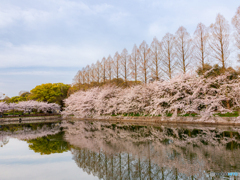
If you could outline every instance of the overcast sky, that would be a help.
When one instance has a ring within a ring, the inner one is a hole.
[[[200,21],[208,26],[215,21],[217,13],[221,13],[230,22],[240,4],[238,0],[132,0],[123,0],[119,1],[107,0],[23,0],[0,0],[0,92],[6,93],[9,97],[18,95],[19,91],[24,90],[29,91],[37,85],[44,83],[54,83],[61,82],[71,84],[74,76],[78,70],[85,66],[110,55],[114,55],[116,51],[121,52],[125,47],[130,52],[134,44],[139,45],[144,39],[149,45],[155,35],[160,41],[167,32],[175,33],[180,26],[184,26],[192,34]]]

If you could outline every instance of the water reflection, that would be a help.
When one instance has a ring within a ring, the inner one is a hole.
[[[240,151],[239,147],[240,143],[240,128],[232,127],[223,128],[205,127],[183,127],[185,128],[164,126],[157,127],[151,126],[142,126],[123,124],[113,124],[98,122],[91,123],[82,121],[74,124],[66,123],[62,125],[65,127],[65,138],[73,146],[71,150],[73,158],[78,166],[90,174],[93,174],[101,179],[208,179],[210,171],[219,172],[240,172]]]
[[[37,123],[35,124],[25,124],[5,125],[0,127],[0,138],[1,136],[0,143],[1,147],[2,147],[8,143],[10,138],[16,138],[20,140],[26,141],[29,145],[29,148],[35,152],[36,153],[40,153],[41,155],[45,154],[60,153],[69,151],[68,144],[63,138],[64,132],[62,131],[59,123]]]
[[[0,126],[0,150],[8,146],[12,138],[16,138],[22,142],[26,143],[31,152],[24,151],[24,156],[30,155],[36,159],[28,159],[22,163],[31,162],[28,166],[31,170],[33,161],[38,161],[39,165],[44,162],[44,166],[53,167],[47,160],[42,161],[39,156],[44,157],[41,155],[48,155],[49,159],[54,159],[55,166],[63,167],[61,163],[68,164],[69,170],[73,174],[83,170],[91,176],[83,176],[87,179],[96,177],[99,179],[158,179],[210,179],[209,172],[240,172],[240,127],[211,127],[189,126],[157,125],[117,124],[113,124],[105,122],[98,122],[80,121],[72,123],[66,121],[60,124],[58,123],[44,123],[5,125]],[[6,164],[14,161],[11,155],[5,150],[0,158],[3,162],[0,162],[0,173],[2,168],[7,168]],[[69,179],[77,179],[81,176],[73,176],[69,175]],[[67,172],[62,171],[55,177],[60,177]],[[9,156],[11,160],[6,159],[5,154]],[[19,157],[17,162],[21,164]],[[34,157],[32,153],[38,156]],[[75,170],[74,167],[80,167]]]

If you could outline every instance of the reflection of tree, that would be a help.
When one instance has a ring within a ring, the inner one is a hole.
[[[6,136],[1,135],[0,138],[0,147],[2,147],[8,143],[9,142],[9,138]]]
[[[30,142],[29,147],[35,151],[35,152],[39,152],[42,154],[61,153],[68,150],[67,144],[63,139],[63,132],[60,131],[60,127],[58,123],[36,123],[34,124],[24,124],[6,125],[0,126],[0,147],[3,147],[3,145],[7,144],[9,140],[9,138],[18,138],[16,139],[27,141],[29,144]]]
[[[147,159],[139,157],[137,158],[128,153],[117,153],[109,155],[105,152],[99,151],[101,152],[95,152],[84,148],[84,149],[77,148],[71,150],[73,155],[73,159],[74,159],[77,165],[89,174],[92,174],[99,177],[99,179],[111,179],[115,180],[122,179],[165,179],[173,179],[177,178],[181,179],[187,179],[187,176],[181,173],[178,174],[178,169],[174,167],[168,168],[163,167],[151,160],[151,158],[147,158]],[[202,176],[195,176],[194,179]]]
[[[16,139],[23,140],[34,139],[38,137],[44,137],[42,136],[52,135],[57,133],[60,132],[60,127],[58,124],[52,123],[37,123],[35,124],[24,124],[8,125],[4,125],[0,127],[0,136],[5,136],[13,138],[18,138]]]
[[[73,125],[67,123],[62,125],[66,127],[66,139],[76,148],[72,148],[73,158],[79,167],[83,168],[87,172],[97,176],[103,179],[207,179],[209,171],[235,172],[240,171],[240,151],[239,147],[240,143],[240,128],[224,128],[226,129],[207,127],[190,127],[184,126],[184,128],[169,126],[165,127],[141,126],[113,124],[98,122],[91,123],[90,122],[77,122]]]
[[[66,141],[63,141],[63,136],[64,132],[59,132],[58,134],[52,135],[48,135],[43,137],[39,137],[35,139],[31,139],[27,141],[29,144],[29,148],[33,150],[35,151],[33,152],[40,153],[41,155],[45,154],[60,153],[62,153],[68,151],[68,145]]]

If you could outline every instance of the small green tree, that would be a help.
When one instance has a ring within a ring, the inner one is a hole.
[[[36,86],[35,88],[30,91],[31,93],[32,94],[28,95],[29,99],[34,100],[47,102],[52,103],[56,103],[62,106],[63,106],[63,101],[67,96],[68,89],[70,88],[70,85],[61,83],[46,83],[48,84],[44,84]]]

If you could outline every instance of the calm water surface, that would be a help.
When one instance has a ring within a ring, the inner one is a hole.
[[[206,126],[177,125],[141,124],[97,122],[78,121],[78,122],[17,124],[4,124],[0,125],[0,180],[8,180],[16,179],[20,180],[35,179],[47,180],[48,179],[81,179],[85,180],[102,179],[111,179],[111,180],[124,179],[219,179],[219,177],[210,178],[210,172],[240,172],[240,127]],[[224,177],[229,180],[229,175]]]

